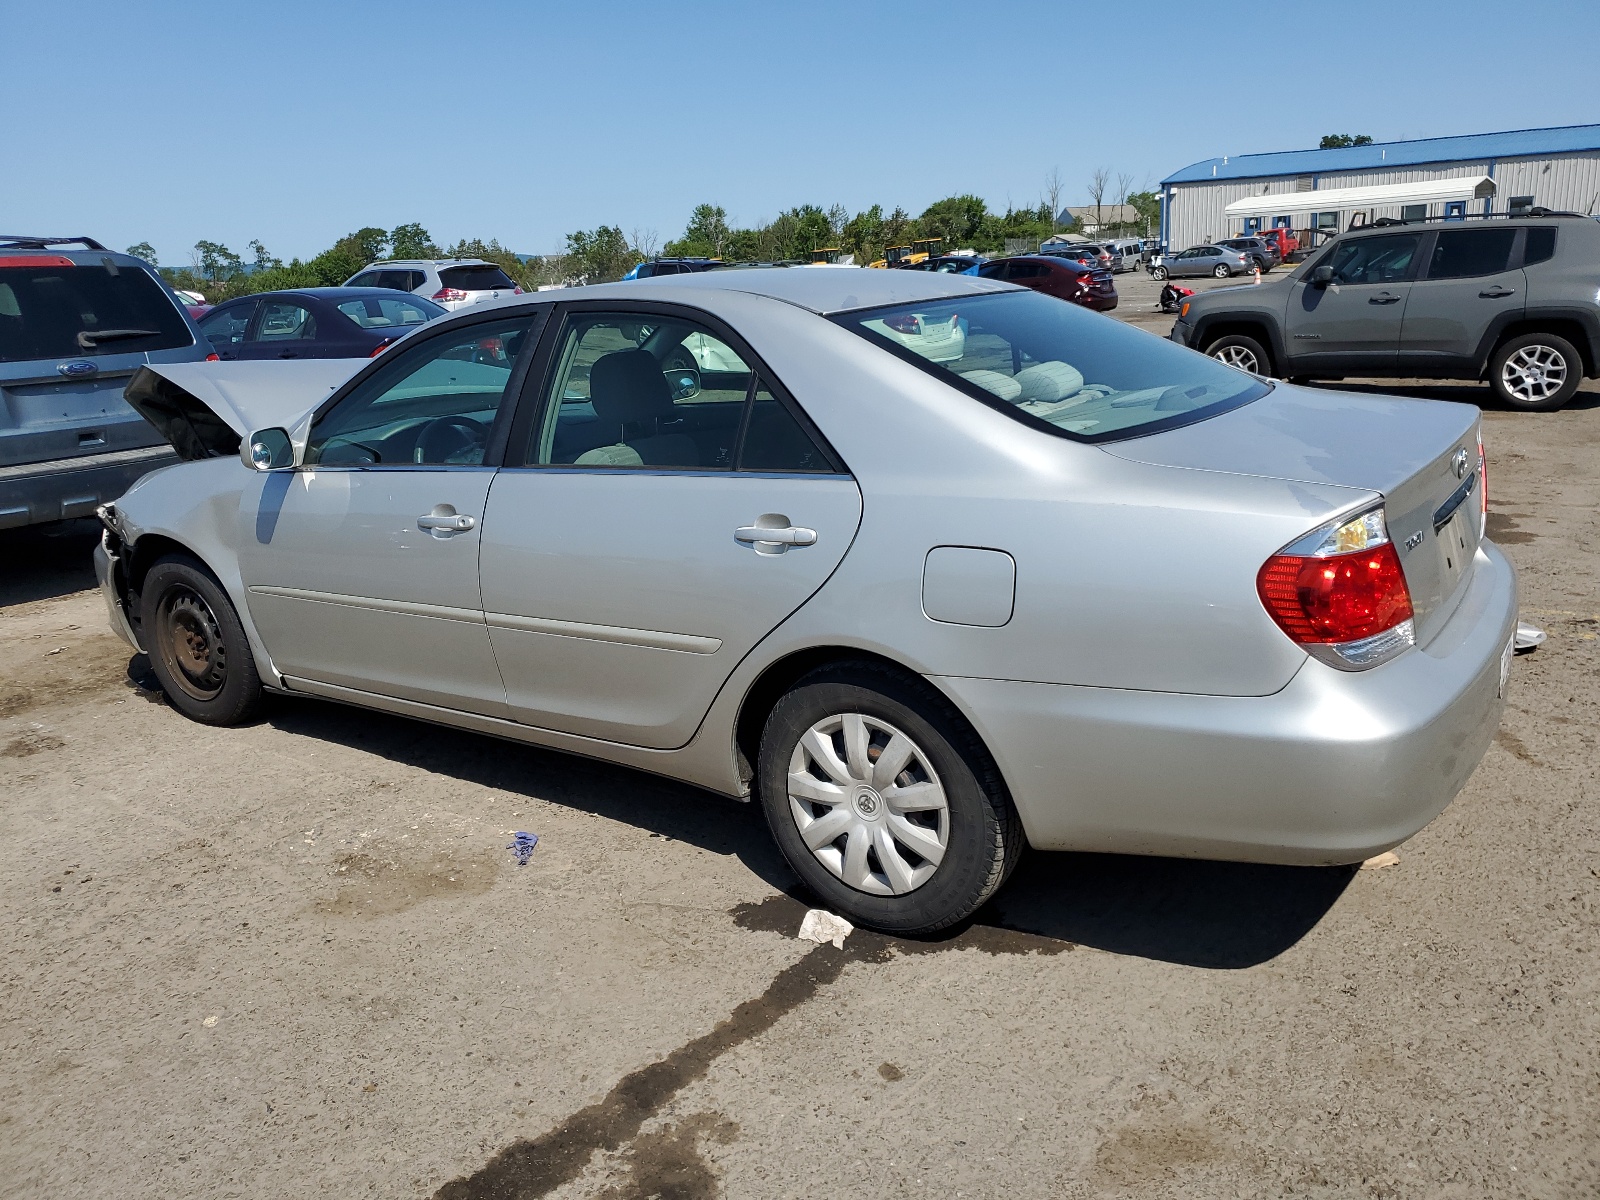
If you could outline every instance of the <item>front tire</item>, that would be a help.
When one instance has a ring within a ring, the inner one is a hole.
[[[1529,333],[1510,339],[1497,349],[1490,362],[1489,380],[1497,397],[1510,407],[1524,411],[1547,412],[1562,408],[1578,390],[1583,374],[1582,359],[1570,342],[1553,334]]]
[[[1151,269],[1151,274],[1153,278],[1159,281],[1163,281],[1169,278],[1169,272],[1167,268],[1163,266],[1156,266]]]
[[[869,663],[824,666],[801,679],[775,706],[763,730],[758,757],[758,791],[771,831],[787,861],[823,905],[859,925],[897,934],[928,934],[968,918],[999,889],[1025,847],[1021,827],[994,762],[951,705],[926,683]]]
[[[1242,335],[1228,335],[1216,340],[1207,347],[1207,354],[1227,364],[1260,376],[1271,376],[1271,364],[1265,349],[1256,339]]]
[[[233,606],[217,579],[197,560],[184,554],[161,557],[147,572],[140,591],[141,631],[153,671],[172,706],[196,722],[222,726],[242,724],[254,716],[263,701],[263,690],[246,634]]]

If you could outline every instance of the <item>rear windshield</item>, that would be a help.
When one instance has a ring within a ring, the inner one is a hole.
[[[984,296],[967,296],[837,315],[833,320],[979,399],[1036,428],[1086,441],[1118,440],[1195,422],[1259,398],[1271,388],[1257,378],[1146,332],[1039,293],[1031,291]]]
[[[446,310],[430,301],[412,295],[397,295],[392,298],[384,296],[364,297],[339,303],[337,309],[362,329],[381,329],[418,325],[444,314]]]
[[[0,268],[0,362],[148,352],[190,346],[194,339],[175,303],[153,277],[138,267],[87,265],[43,265]]]
[[[515,285],[500,267],[490,265],[443,268],[439,273],[444,286],[462,291],[512,289]]]

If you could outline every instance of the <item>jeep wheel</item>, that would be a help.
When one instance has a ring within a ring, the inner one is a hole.
[[[1497,349],[1491,360],[1489,378],[1495,394],[1510,407],[1526,411],[1554,411],[1566,404],[1576,392],[1583,376],[1583,365],[1580,356],[1571,343],[1561,337],[1544,333],[1529,333],[1510,339]]]
[[[1227,335],[1211,343],[1206,350],[1207,354],[1229,365],[1256,375],[1267,376],[1271,375],[1271,363],[1263,346],[1255,339],[1242,335]]]
[[[1213,276],[1219,279],[1227,278],[1231,276],[1233,272],[1229,266],[1225,264],[1218,264],[1212,271]]]
[[[141,629],[153,671],[172,706],[195,721],[215,725],[236,725],[251,719],[262,702],[263,690],[245,632],[229,599],[217,580],[199,561],[183,554],[160,558],[147,573],[141,587]]]
[[[1000,887],[1025,847],[1021,826],[991,757],[953,707],[926,683],[869,663],[826,666],[801,679],[775,706],[763,729],[758,755],[757,790],[770,828],[787,862],[825,906],[857,924],[896,934],[931,933],[969,917]]]

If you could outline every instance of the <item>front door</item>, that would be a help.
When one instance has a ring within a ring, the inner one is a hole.
[[[264,473],[247,489],[241,505],[240,563],[249,609],[278,670],[288,676],[497,716],[506,715],[505,695],[484,620],[478,578],[478,557],[486,499],[495,473],[488,454],[509,415],[507,400],[533,317],[526,315],[452,329],[406,348],[335,401],[311,426],[303,466],[292,472]]]
[[[754,646],[812,595],[836,568],[855,534],[862,508],[858,488],[817,434],[730,332],[666,311],[613,312],[573,311],[556,341],[542,416],[512,451],[490,494],[482,555],[483,602],[514,718],[531,725],[652,748],[672,748],[688,742],[728,675]]]
[[[289,299],[281,298],[262,300],[255,322],[237,349],[237,357],[244,359],[286,359],[315,357],[317,317],[308,308]]]
[[[1503,226],[1441,229],[1435,235],[1424,274],[1412,286],[1404,318],[1401,366],[1424,376],[1457,373],[1477,377],[1477,349],[1494,324],[1522,313],[1526,293],[1523,271],[1510,268],[1519,230]]]
[[[1340,242],[1290,289],[1284,321],[1286,349],[1293,373],[1327,370],[1350,375],[1392,373],[1397,361],[1402,325],[1422,233],[1414,232],[1355,238]],[[1332,269],[1332,280],[1322,285],[1311,281],[1311,273],[1325,265]]]

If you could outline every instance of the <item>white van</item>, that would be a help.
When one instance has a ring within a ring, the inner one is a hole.
[[[1103,244],[1113,252],[1114,271],[1133,271],[1141,265],[1144,255],[1144,242],[1139,239],[1114,239]],[[1115,257],[1120,254],[1120,261]]]

